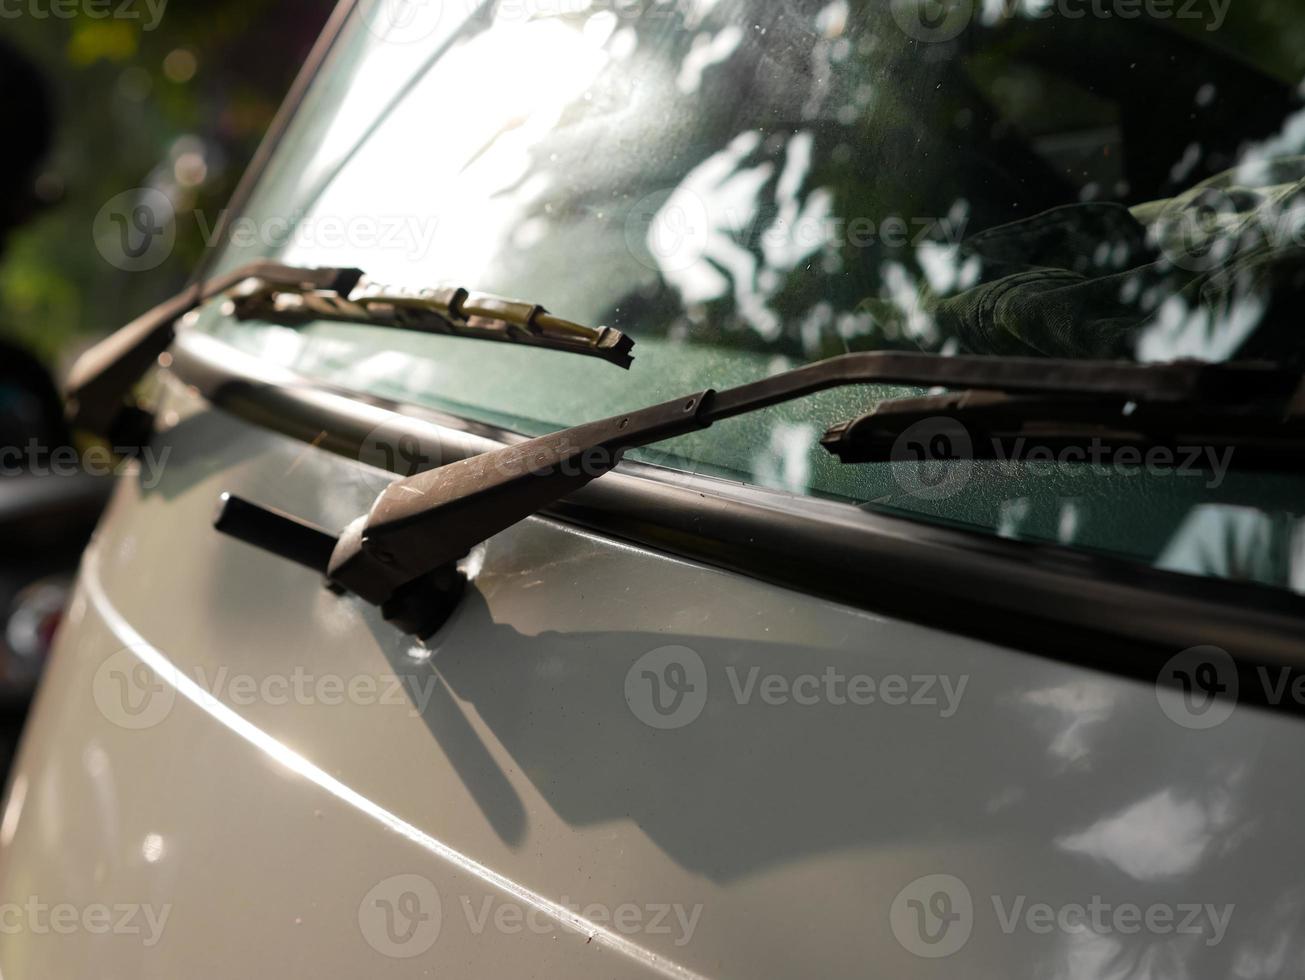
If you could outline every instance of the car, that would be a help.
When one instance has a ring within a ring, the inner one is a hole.
[[[67,382],[71,423],[133,457],[84,556],[0,817],[0,974],[38,976],[866,977],[1278,977],[1305,963],[1299,826],[1305,799],[1291,776],[1305,698],[1300,231],[1302,20],[1289,4],[1037,4],[543,0],[430,4],[343,0],[244,179],[191,286],[87,352]]]
[[[0,777],[7,773],[40,673],[69,596],[77,564],[109,496],[115,464],[106,452],[84,461],[73,446],[57,387],[41,364],[22,347],[0,343],[0,488],[0,533],[6,545],[0,558]]]

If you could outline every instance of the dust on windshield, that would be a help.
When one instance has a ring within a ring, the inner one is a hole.
[[[563,317],[614,326],[638,340],[630,374],[560,355],[322,325],[305,331],[218,329],[307,373],[538,433],[710,386],[721,387],[850,350],[900,349],[979,354],[1167,360],[1179,357],[1298,359],[1305,266],[1305,30],[1294,3],[1215,0],[923,0],[745,3],[704,0],[511,0],[423,5],[365,1],[334,62],[288,136],[245,217],[234,223],[223,265],[270,253],[300,264],[357,265],[382,282],[416,286],[455,284],[540,302]],[[1189,468],[1054,465],[1037,473],[1018,461],[974,465],[948,494],[924,493],[894,465],[839,467],[816,444],[824,427],[897,390],[836,392],[734,421],[647,452],[644,458],[799,492],[819,492],[986,530],[1127,554],[1184,569],[1285,583],[1301,579],[1299,486],[1294,477],[1242,473],[1221,457]],[[1232,553],[1276,541],[1266,571]],[[1206,552],[1205,540],[1244,542]]]

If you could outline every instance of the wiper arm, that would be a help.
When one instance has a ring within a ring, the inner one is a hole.
[[[327,532],[236,498],[226,498],[215,523],[219,530],[307,565],[325,576],[332,585],[380,606],[386,619],[419,636],[428,636],[441,624],[455,602],[463,581],[454,566],[472,547],[612,470],[625,451],[707,427],[718,421],[831,388],[867,383],[954,387],[1019,394],[1118,399],[1151,405],[1187,405],[1200,400],[1225,404],[1276,399],[1284,415],[1291,411],[1302,375],[1265,363],[1211,365],[1192,361],[1150,366],[1129,363],[983,357],[947,357],[923,353],[874,352],[843,355],[720,392],[708,389],[641,410],[584,424],[397,480],[380,493],[369,510],[342,530],[324,561]]]
[[[251,278],[292,287],[319,289],[347,294],[361,278],[361,270],[344,268],[299,268],[268,261],[250,263],[216,279],[196,283],[138,317],[89,349],[74,364],[65,387],[67,416],[73,427],[135,445],[142,442],[150,420],[148,414],[124,402],[138,381],[172,343],[177,321],[210,299]]]
[[[73,366],[67,387],[68,416],[74,426],[133,446],[143,442],[151,417],[124,401],[132,388],[173,341],[177,321],[207,301],[226,292],[235,317],[295,325],[321,319],[516,343],[598,357],[628,369],[634,340],[609,327],[591,328],[554,316],[541,306],[453,288],[407,291],[371,284],[354,268],[302,268],[271,262],[254,262],[208,282],[196,283],[134,320],[87,351]]]

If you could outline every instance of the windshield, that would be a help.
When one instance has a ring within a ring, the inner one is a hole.
[[[1052,357],[1301,361],[1300,297],[1305,296],[1305,30],[1292,2],[1215,0],[922,0],[741,3],[719,0],[363,1],[276,153],[245,213],[230,224],[218,271],[264,256],[304,265],[358,266],[381,283],[406,286],[458,285],[540,303],[566,319],[615,327],[637,339],[632,370],[556,352],[326,323],[296,329],[230,321],[210,310],[203,329],[310,376],[538,434],[710,387],[723,388],[846,351],[886,349]],[[948,464],[926,458],[934,431],[912,433],[894,463],[841,466],[817,444],[826,426],[911,390],[865,386],[782,405],[641,451],[641,459],[997,533],[1119,554],[1174,569],[1305,590],[1303,482],[1292,475],[1238,470],[1235,451],[1194,445],[1158,453],[1071,455],[1032,445],[1018,458]]]

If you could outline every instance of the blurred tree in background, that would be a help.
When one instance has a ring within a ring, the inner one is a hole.
[[[39,172],[34,191],[44,206],[31,222],[11,235],[0,261],[0,334],[29,348],[52,365],[62,366],[81,344],[122,324],[181,287],[201,254],[238,179],[329,14],[330,0],[211,0],[205,4],[134,0],[135,17],[94,16],[88,3],[64,8],[70,17],[53,16],[48,0],[10,6],[3,22],[4,39],[39,67],[50,88],[55,119],[55,145]],[[176,245],[161,264],[147,272],[125,272],[101,256],[92,233],[96,216],[114,196],[139,188],[154,188],[169,197],[175,212]],[[5,102],[21,96],[0,92]],[[109,12],[123,1],[111,0]]]

